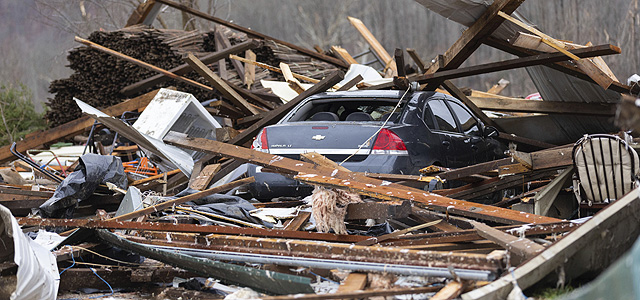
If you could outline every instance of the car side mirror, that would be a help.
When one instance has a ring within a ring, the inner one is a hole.
[[[498,137],[499,133],[499,131],[494,127],[490,126],[486,126],[485,128],[484,126],[483,135],[485,137],[489,137],[493,138]]]

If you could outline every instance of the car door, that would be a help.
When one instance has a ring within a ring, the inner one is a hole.
[[[427,102],[428,107],[432,113],[434,120],[434,132],[440,137],[441,143],[441,151],[443,151],[447,167],[452,167],[456,168],[468,165],[473,159],[473,154],[470,147],[464,142],[465,136],[460,132],[458,123],[451,112],[444,99],[437,99],[437,98]]]
[[[465,158],[470,160],[468,164],[474,164],[490,160],[489,154],[490,150],[490,144],[485,141],[478,121],[471,113],[468,109],[459,103],[447,99],[447,103],[451,109],[455,117],[462,135],[455,137],[462,141],[461,147],[473,155]]]

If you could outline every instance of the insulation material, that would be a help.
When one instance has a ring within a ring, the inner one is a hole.
[[[316,223],[316,229],[320,232],[328,232],[332,230],[337,234],[347,234],[346,226],[344,221],[347,211],[347,205],[350,203],[358,203],[362,201],[358,194],[336,189],[317,186],[313,190],[312,197],[312,214]]]
[[[0,248],[0,262],[11,261],[18,265],[16,286],[10,297],[11,300],[28,299],[56,299],[59,282],[59,277],[56,259],[54,255],[47,249],[24,235],[16,220],[8,209],[0,204]]]

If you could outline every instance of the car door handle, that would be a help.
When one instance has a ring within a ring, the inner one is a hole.
[[[471,147],[472,150],[478,150],[478,146],[474,144],[472,144]]]
[[[448,141],[442,141],[442,145],[446,146],[444,147],[449,147],[450,146],[450,142]]]

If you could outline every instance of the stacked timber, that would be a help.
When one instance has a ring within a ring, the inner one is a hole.
[[[153,76],[157,73],[101,52],[85,47],[80,47],[70,51],[68,56],[69,66],[74,72],[69,78],[52,81],[49,91],[55,96],[48,101],[49,110],[46,117],[51,128],[81,117],[81,113],[73,100],[73,96],[97,108],[105,108],[121,102],[126,99],[137,96],[162,87],[175,86],[179,90],[193,94],[198,99],[203,101],[217,97],[213,93],[172,79],[138,91],[133,95],[125,95],[120,92],[123,88],[139,81]],[[188,52],[200,57],[216,51],[214,32],[189,31],[158,29],[140,25],[109,32],[97,31],[88,36],[88,40],[166,70],[185,64],[183,58]],[[305,55],[299,54],[296,50],[272,41],[266,41],[264,45],[254,50],[257,61],[277,66],[281,62],[289,63],[293,72],[317,79],[321,79],[336,69],[333,65],[315,60]],[[255,84],[251,86],[251,91],[268,92],[260,85],[260,80],[283,80],[282,76],[277,73],[258,68],[255,77]],[[232,31],[225,27],[217,27],[232,45],[249,40],[246,34]],[[239,86],[243,83],[229,59],[225,59],[227,73],[226,78],[230,83]],[[207,85],[207,81],[195,72],[191,72],[183,76]],[[207,65],[218,74],[218,62]]]

